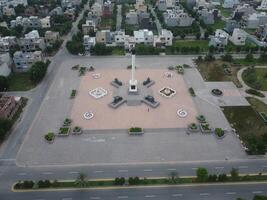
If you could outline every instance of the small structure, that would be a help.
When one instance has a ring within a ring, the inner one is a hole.
[[[228,39],[235,45],[241,46],[245,45],[245,44],[247,38],[248,32],[247,34],[244,30],[236,28],[237,29],[234,29],[232,36]]]
[[[96,99],[102,98],[103,97],[107,95],[107,91],[104,89],[100,87],[96,88],[90,91],[89,94],[90,95]]]
[[[83,116],[86,120],[89,120],[93,118],[94,116],[94,114],[90,111],[86,112],[85,112]]]
[[[19,107],[21,98],[20,97],[8,96],[1,96],[0,99],[0,118],[8,119],[12,119],[12,118],[15,114]]]
[[[131,68],[132,73],[131,74],[131,78],[129,82],[129,93],[137,93],[138,91],[137,85],[138,83],[136,79],[135,78],[135,50],[132,50],[132,70]]]
[[[165,87],[159,90],[159,94],[160,94],[164,97],[170,98],[174,96],[176,93],[177,92],[173,89],[169,87]]]

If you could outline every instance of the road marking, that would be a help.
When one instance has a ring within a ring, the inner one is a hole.
[[[226,192],[227,195],[235,195],[237,193],[235,192]]]
[[[118,170],[118,172],[128,172],[128,170]]]
[[[144,197],[149,198],[153,198],[157,196],[153,195],[147,195]]]
[[[90,197],[90,199],[94,199],[94,200],[98,199],[102,199],[99,197]]]
[[[190,169],[194,170],[197,170],[199,168],[196,167],[194,167]]]
[[[23,176],[27,174],[25,173],[17,173],[17,175]]]
[[[261,167],[266,168],[267,168],[267,165],[264,165]]]
[[[80,172],[73,171],[71,171],[67,173],[71,174],[78,174]]]
[[[248,166],[240,166],[237,168],[242,169],[248,168]]]
[[[198,195],[203,196],[207,196],[211,194],[207,193],[201,193]]]
[[[51,172],[44,172],[41,174],[49,175],[50,174],[54,174]]]
[[[124,199],[128,198],[128,196],[118,196],[119,199]]]
[[[62,200],[72,200],[72,198],[62,198]]]
[[[261,191],[254,191],[251,193],[256,194],[261,194],[263,192]]]
[[[224,169],[224,167],[222,167],[218,166],[220,167],[215,167],[215,169]]]
[[[103,173],[105,171],[102,171],[98,170],[100,171],[95,171],[95,173]]]
[[[183,196],[183,194],[172,194],[173,197],[179,197]]]
[[[169,171],[176,171],[176,168],[168,168],[170,169],[166,169]]]
[[[151,169],[144,169],[144,172],[151,172],[153,170]]]

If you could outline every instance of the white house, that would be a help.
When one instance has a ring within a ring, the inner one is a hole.
[[[153,45],[154,47],[165,46],[172,46],[173,34],[171,31],[164,29],[162,29],[161,34],[157,36],[157,35],[154,36],[154,40]]]
[[[43,59],[42,52],[40,51],[28,52],[24,53],[21,51],[16,51],[13,56],[13,60],[16,67],[16,70],[21,71],[27,71],[35,62],[42,61]]]
[[[0,76],[8,77],[10,75],[11,71],[10,66],[12,63],[12,61],[10,57],[9,53],[4,53],[6,54],[0,54]]]
[[[96,2],[92,5],[91,10],[91,12],[96,16],[101,17],[102,15],[102,5]]]
[[[247,20],[247,28],[251,29],[255,29],[259,27],[261,25],[265,25],[267,22],[267,16],[265,12],[260,12],[262,13],[254,13],[250,15],[249,16]]]
[[[11,47],[17,44],[17,40],[15,36],[7,36],[5,37],[0,37],[0,52],[9,52],[10,47]]]
[[[222,49],[228,44],[229,34],[224,31],[220,29],[218,29],[215,31],[215,35],[210,37],[209,46],[213,46],[219,49]]]
[[[86,35],[92,32],[96,32],[96,25],[94,21],[92,20],[86,20],[86,23],[84,24],[82,24],[82,31],[84,35]]]
[[[126,23],[130,25],[137,25],[138,23],[138,15],[136,11],[134,10],[130,10],[126,15]]]
[[[153,45],[154,37],[153,32],[149,30],[145,29],[141,29],[143,30],[134,31],[134,37],[135,41],[137,44],[140,43],[151,45]]]
[[[41,19],[40,22],[41,20],[41,27],[44,28],[50,28],[51,27],[50,20],[50,16],[46,16],[46,17]]]
[[[95,37],[91,37],[88,35],[84,35],[83,40],[83,46],[84,44],[85,51],[90,51],[91,48],[95,46],[96,42],[96,38]]]
[[[125,44],[126,39],[127,35],[126,36],[124,31],[116,31],[114,34],[114,41],[117,46],[124,46]]]
[[[248,33],[241,29],[237,28],[235,29],[234,30],[231,37],[229,39],[234,45],[241,46],[245,45]]]
[[[165,22],[167,26],[172,27],[178,26],[179,27],[184,27],[191,26],[193,22],[194,19],[188,15],[189,14],[185,12],[181,9],[177,8],[175,9],[171,9],[173,10],[168,9],[163,13],[164,21]]]
[[[261,3],[261,5],[256,9],[263,10],[267,10],[267,0],[262,0]]]

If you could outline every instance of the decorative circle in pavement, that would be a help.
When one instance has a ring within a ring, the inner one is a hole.
[[[85,112],[84,115],[83,115],[86,120],[92,119],[94,116],[94,114],[92,112],[88,111],[89,112]]]
[[[107,91],[101,87],[97,87],[99,88],[96,88],[90,91],[89,94],[90,95],[96,99],[98,99],[104,97],[106,94],[107,96]]]
[[[214,96],[222,96],[223,94],[223,92],[219,89],[212,89],[211,92]]]
[[[171,72],[164,72],[164,77],[171,78],[173,77],[173,73]]]
[[[163,96],[169,98],[174,96],[176,93],[177,92],[173,89],[169,87],[165,87],[161,89],[160,88],[159,93]]]
[[[94,79],[99,79],[101,76],[101,74],[99,73],[93,73],[92,76]]]
[[[177,115],[182,118],[185,118],[188,114],[186,110],[182,109],[178,109],[177,111]]]

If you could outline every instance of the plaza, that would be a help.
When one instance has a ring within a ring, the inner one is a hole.
[[[131,60],[128,56],[119,58],[107,58],[73,59],[67,60],[59,66],[59,70],[41,106],[40,111],[28,133],[16,158],[17,164],[22,166],[67,165],[101,165],[125,163],[129,164],[140,163],[161,163],[195,161],[235,159],[247,158],[238,138],[232,134],[227,134],[225,138],[219,141],[214,135],[197,133],[190,135],[186,134],[188,124],[196,121],[196,115],[203,114],[212,127],[231,128],[218,105],[214,103],[215,99],[220,99],[210,94],[210,87],[221,87],[217,84],[211,86],[202,79],[199,73],[194,67],[185,69],[185,74],[181,75],[174,71],[169,71],[166,67],[186,64],[195,66],[191,59],[175,57],[137,57],[136,79],[141,83],[149,77],[156,83],[150,87],[155,99],[161,103],[157,108],[152,108],[145,104],[134,106],[123,104],[115,110],[107,105],[113,100],[115,88],[109,83],[116,78],[125,83],[129,82],[131,71],[126,69]],[[65,118],[72,118],[72,126],[81,126],[84,133],[79,136],[57,137],[52,145],[43,140],[43,135],[50,131],[57,132]],[[72,66],[77,65],[83,66],[93,65],[96,71],[88,72],[83,76],[79,77],[77,71],[71,70]],[[133,126],[138,126],[144,128],[145,132],[143,136],[128,136],[127,129]],[[175,90],[176,94],[169,98],[163,96],[158,92],[166,86]],[[97,88],[103,88],[107,93],[100,98],[95,98],[88,93]],[[235,92],[235,88],[231,88],[233,91],[222,97],[229,100],[234,97],[241,99],[240,95]],[[188,91],[189,86],[194,88],[199,97],[192,97]],[[71,89],[77,89],[77,95],[73,100],[69,99]],[[92,118],[88,119],[83,118],[86,112],[93,113]],[[165,77],[165,72],[172,72],[172,78]],[[183,115],[183,110],[188,114],[184,117],[178,116],[178,111]],[[93,74],[100,74],[99,78],[94,78]]]

